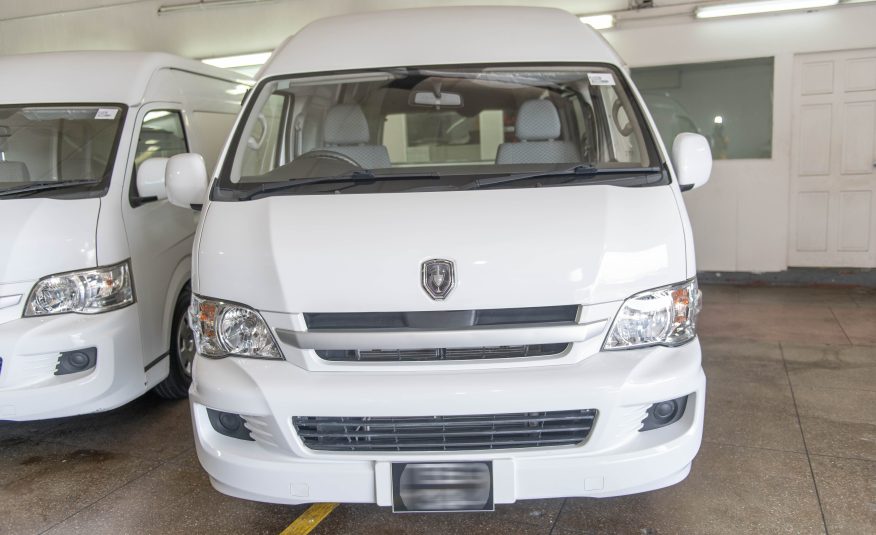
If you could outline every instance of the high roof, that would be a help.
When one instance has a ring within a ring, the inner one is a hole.
[[[20,103],[119,103],[135,105],[142,101],[147,85],[155,72],[164,68],[176,69],[230,81],[246,80],[243,76],[224,69],[213,67],[197,61],[159,52],[84,51],[71,52],[41,53],[0,56],[0,70],[4,83],[0,84],[0,105]]]
[[[310,23],[280,46],[260,72],[259,77],[288,73],[324,72],[378,67],[538,62],[595,62],[622,65],[620,58],[599,34],[572,14],[558,9],[525,7],[437,7],[371,12],[325,18]]]

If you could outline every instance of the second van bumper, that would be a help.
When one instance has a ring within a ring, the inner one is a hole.
[[[0,324],[0,420],[33,420],[54,418],[109,410],[128,402],[146,392],[139,329],[139,317],[136,304],[119,310],[93,315],[65,314],[54,316],[21,318]],[[78,350],[90,350],[96,353],[95,367],[83,371],[58,375],[56,371],[62,354]]]
[[[287,362],[235,359],[209,360],[199,356],[190,395],[198,456],[216,488],[226,494],[253,500],[288,504],[328,501],[392,504],[391,463],[491,461],[495,503],[510,503],[520,499],[578,496],[605,497],[648,491],[673,484],[685,478],[701,443],[705,397],[705,377],[702,370],[699,344],[696,340],[679,348],[654,348],[594,354],[576,365],[438,373],[309,372]],[[410,416],[525,413],[581,409],[596,409],[599,415],[587,440],[575,446],[432,452],[328,452],[309,449],[296,433],[291,419],[296,416]],[[687,396],[687,406],[681,419],[667,426],[644,432],[638,430],[651,404]],[[218,433],[209,422],[207,408],[242,415],[254,441],[243,440]]]

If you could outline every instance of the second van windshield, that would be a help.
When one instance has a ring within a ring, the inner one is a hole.
[[[396,192],[411,191],[412,185],[432,189],[456,189],[478,177],[494,177],[524,173],[538,176],[582,166],[596,170],[653,170],[660,165],[652,139],[619,73],[605,66],[569,66],[453,68],[393,68],[342,74],[272,78],[261,84],[235,137],[236,150],[230,152],[223,167],[217,200],[249,198],[254,190],[274,190],[274,183],[297,183],[303,187],[283,188],[283,194]],[[501,183],[501,187],[532,186],[531,181]],[[348,185],[340,184],[346,178],[355,179]],[[550,181],[539,180],[539,185],[554,185]]]

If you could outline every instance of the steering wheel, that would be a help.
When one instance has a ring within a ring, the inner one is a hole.
[[[357,168],[362,168],[362,166],[352,158],[345,154],[328,149],[315,149],[307,152],[298,157],[296,160],[300,161],[310,159],[325,159],[339,161]]]
[[[613,120],[618,129],[619,133],[625,137],[628,137],[633,131],[633,126],[628,117],[626,126],[621,127],[619,113],[622,108],[622,103],[619,99],[614,101],[612,108],[612,114]]]

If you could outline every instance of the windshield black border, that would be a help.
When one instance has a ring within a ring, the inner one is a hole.
[[[0,104],[0,109],[11,108],[40,107],[114,107],[119,109],[121,114],[118,120],[118,127],[104,175],[95,181],[93,185],[72,186],[66,189],[37,192],[25,195],[29,198],[47,197],[52,198],[87,198],[104,197],[108,193],[121,141],[122,135],[126,125],[126,121],[129,108],[128,104],[109,102],[37,102],[35,103],[6,103]],[[22,198],[16,195],[8,198],[8,200]]]
[[[232,198],[220,198],[219,188],[236,188],[237,184],[230,182],[231,171],[246,123],[258,97],[267,84],[280,80],[289,80],[322,76],[357,74],[397,69],[429,70],[434,69],[483,69],[500,67],[543,68],[558,67],[605,68],[610,70],[628,96],[636,118],[640,123],[647,153],[654,167],[664,167],[666,163],[661,156],[651,125],[645,118],[638,93],[634,91],[627,77],[618,66],[610,63],[590,62],[538,61],[540,62],[512,62],[457,64],[393,66],[368,67],[359,69],[279,74],[261,79],[250,91],[245,104],[239,115],[228,149],[222,156],[222,163],[219,172],[210,189],[209,200],[214,201],[240,201],[239,195],[244,192],[237,190]],[[667,172],[667,183],[671,183],[671,178]]]

